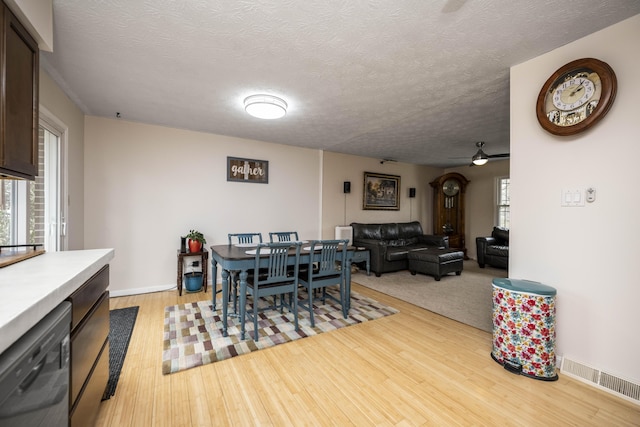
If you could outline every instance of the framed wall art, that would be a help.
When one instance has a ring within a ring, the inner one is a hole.
[[[247,159],[243,158],[227,157],[227,181],[258,183],[268,184],[268,173],[269,161],[264,160]]]
[[[364,172],[363,210],[400,210],[399,201],[400,176],[368,172]]]

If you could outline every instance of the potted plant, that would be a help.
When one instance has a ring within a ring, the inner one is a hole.
[[[187,235],[188,240],[189,252],[193,253],[201,251],[204,244],[206,244],[206,240],[204,236],[201,232],[195,230],[191,230]]]

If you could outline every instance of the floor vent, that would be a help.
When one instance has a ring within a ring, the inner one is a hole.
[[[580,379],[593,384],[606,391],[611,392],[635,403],[640,405],[640,384],[635,383],[607,373],[578,362],[571,360],[566,357],[562,358],[561,372],[575,378]]]

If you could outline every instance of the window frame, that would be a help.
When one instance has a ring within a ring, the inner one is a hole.
[[[502,176],[496,177],[495,182],[495,188],[494,221],[495,225],[499,227],[510,228],[510,176],[506,175]],[[506,198],[507,203],[503,205],[503,199],[502,195],[503,189],[503,181],[507,180],[506,189]],[[506,220],[502,221],[504,216],[506,216]],[[502,213],[506,210],[506,213]]]
[[[45,108],[40,105],[39,136],[38,148],[39,152],[38,176],[34,180],[12,179],[0,180],[3,184],[0,188],[0,208],[8,212],[8,223],[2,225],[0,245],[43,244],[48,252],[66,250],[68,244],[66,219],[68,214],[68,201],[67,172],[66,168],[68,127]],[[45,140],[44,131],[51,134],[56,140]],[[56,217],[53,223],[47,222],[47,219]]]
[[[68,170],[66,166],[68,159],[68,133],[69,129],[67,125],[45,107],[40,104],[39,113],[39,127],[43,128],[58,138],[57,159],[47,159],[48,162],[53,161],[58,170],[58,175],[56,179],[58,198],[58,223],[56,228],[58,236],[57,248],[53,249],[54,243],[50,238],[45,239],[51,251],[63,251],[68,250]]]

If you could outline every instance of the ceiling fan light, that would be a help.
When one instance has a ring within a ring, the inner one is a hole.
[[[266,119],[277,119],[285,116],[288,105],[283,99],[270,95],[252,95],[244,99],[245,112],[257,118]]]
[[[478,166],[486,164],[488,161],[488,156],[481,150],[483,149],[479,149],[479,150],[472,158],[472,162],[474,165],[478,165]]]
[[[488,159],[476,159],[478,160],[473,160],[473,163],[478,166],[480,166],[486,164],[488,161]]]

